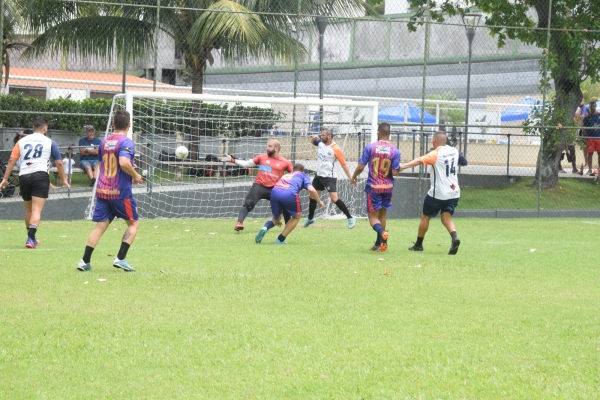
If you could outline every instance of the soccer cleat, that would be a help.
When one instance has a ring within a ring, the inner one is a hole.
[[[235,226],[234,230],[240,232],[238,231],[242,231],[244,228],[244,226],[242,222],[237,222]]]
[[[373,251],[378,252],[386,252],[387,250],[387,245],[386,243],[382,243],[376,250]]]
[[[307,220],[303,226],[305,228],[316,222],[317,221],[313,218],[314,219],[307,219]]]
[[[386,249],[387,247],[387,242],[389,235],[390,234],[386,231],[381,235],[382,237],[382,245],[385,245]]]
[[[424,249],[422,245],[420,246],[419,246],[415,244],[414,245],[408,248],[408,250],[413,251],[423,251]]]
[[[285,241],[281,241],[278,239],[276,239],[274,243],[277,244],[283,244],[287,245],[288,243],[288,242],[284,240]]]
[[[355,218],[348,218],[348,229],[352,229],[355,226],[356,222]]]
[[[380,249],[380,245],[375,244],[369,249],[372,251],[378,251]]]
[[[267,228],[266,227],[262,227],[257,234],[255,238],[255,242],[257,243],[261,243],[263,238],[267,232]]]
[[[129,265],[125,259],[121,260],[120,260],[116,257],[113,262],[113,267],[122,269],[127,272],[135,272],[135,269]]]
[[[36,247],[40,245],[40,243],[39,239],[35,238],[35,243]]]
[[[91,265],[88,263],[86,263],[82,260],[81,259],[77,267],[77,270],[82,271],[91,271],[92,269]]]
[[[37,240],[32,239],[28,237],[26,241],[25,247],[31,249],[35,249],[37,246]]]
[[[448,254],[450,255],[454,255],[457,254],[460,245],[460,241],[457,237],[457,239],[452,240],[452,244]]]

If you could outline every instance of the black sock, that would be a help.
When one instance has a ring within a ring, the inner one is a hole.
[[[30,239],[35,240],[35,236],[37,231],[37,225],[31,224],[30,223],[28,230],[28,236]]]
[[[338,199],[335,203],[338,208],[345,214],[348,219],[352,217],[344,202],[340,199]]]
[[[377,232],[377,236],[375,244],[377,246],[381,245],[383,239],[382,238],[380,234],[378,233]]]
[[[284,242],[286,239],[286,237],[281,234],[278,236],[278,240],[281,242]]]
[[[84,263],[88,264],[90,263],[92,254],[94,250],[94,248],[89,246],[86,246],[83,257],[82,258],[84,262]]]
[[[417,237],[417,241],[415,242],[415,246],[422,246],[424,238],[425,237]]]
[[[117,255],[117,257],[119,260],[123,260],[125,259],[130,246],[131,245],[125,242],[122,242],[121,245],[120,249]]]
[[[456,231],[454,231],[450,233],[451,237],[453,241],[457,239],[457,235]]]
[[[314,214],[317,206],[317,201],[311,198],[309,201],[309,209],[308,218],[309,220],[314,218]]]

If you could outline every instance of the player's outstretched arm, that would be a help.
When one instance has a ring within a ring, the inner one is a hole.
[[[225,153],[223,157],[218,157],[219,161],[226,162],[230,162],[235,164],[241,167],[247,168],[251,168],[256,166],[256,165],[253,160],[241,160],[237,159],[230,155],[226,154]]]
[[[415,167],[423,164],[423,162],[421,158],[417,158],[407,163],[403,164],[400,165],[400,171],[402,171],[406,169]]]
[[[122,170],[124,171],[131,176],[132,176],[134,184],[135,183],[143,183],[143,179],[141,175],[135,170],[129,158],[124,156],[120,156],[119,159],[119,164]]]

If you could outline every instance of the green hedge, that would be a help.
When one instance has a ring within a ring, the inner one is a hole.
[[[134,115],[140,117],[135,121],[136,127],[148,132],[154,127],[157,133],[176,133],[193,134],[192,125],[196,125],[198,134],[204,136],[236,136],[259,135],[266,131],[274,129],[283,118],[283,114],[269,108],[253,107],[244,107],[239,104],[230,107],[228,104],[214,104],[204,103],[198,108],[199,103],[187,101],[171,101],[165,103],[161,102],[134,102]],[[113,99],[88,99],[77,101],[64,99],[40,100],[19,94],[17,95],[0,95],[0,124],[4,127],[31,128],[33,118],[41,116],[48,120],[50,129],[69,131],[83,135],[83,125],[92,125],[99,131],[105,130]],[[67,113],[73,115],[61,115],[61,113]],[[150,117],[154,111],[155,118]],[[20,111],[16,113],[4,111]],[[105,116],[89,116],[95,114]],[[192,120],[199,121],[193,124]]]
[[[40,116],[46,118],[49,122],[50,129],[69,131],[83,135],[83,125],[92,125],[98,130],[104,130],[108,121],[109,112],[113,99],[86,99],[82,101],[77,101],[59,98],[52,100],[40,100],[19,94],[17,95],[0,95],[0,124],[5,127],[31,128],[33,118]],[[91,114],[98,114],[106,116],[88,116]],[[74,115],[59,115],[62,113],[76,114]],[[16,113],[4,111],[21,111]]]

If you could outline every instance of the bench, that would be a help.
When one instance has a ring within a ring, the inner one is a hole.
[[[55,181],[57,184],[61,182],[59,182],[60,177],[58,171],[56,167],[51,167],[50,170],[51,174],[52,172],[55,178]],[[71,167],[71,175],[75,173],[85,173],[85,170],[78,168],[73,167],[72,169]],[[66,166],[65,166],[64,170],[65,174],[69,174],[68,173]]]
[[[55,181],[58,185],[59,181],[60,177],[59,176],[58,169],[55,167],[51,167],[49,171],[51,174],[52,172],[55,178]],[[71,174],[76,173],[85,173],[84,169],[72,167],[74,168],[71,168]],[[13,172],[18,172],[20,168],[15,165],[13,168]],[[67,170],[65,167],[65,174],[67,174]]]

